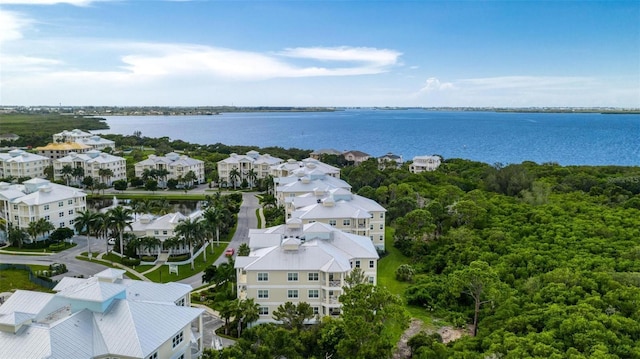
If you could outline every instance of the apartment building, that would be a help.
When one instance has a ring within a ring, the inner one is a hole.
[[[302,225],[317,222],[328,224],[336,229],[370,238],[377,250],[384,251],[385,247],[385,217],[386,209],[373,200],[360,196],[342,188],[336,188],[326,191],[317,191],[293,197],[285,198],[286,219],[298,219]]]
[[[191,158],[185,155],[181,155],[174,152],[170,152],[164,156],[149,155],[147,159],[135,164],[135,177],[142,178],[146,170],[163,170],[167,171],[166,177],[158,179],[158,183],[164,187],[169,179],[179,180],[184,178],[190,170],[195,176],[195,183],[200,184],[206,182],[205,176],[204,161]]]
[[[5,153],[0,153],[0,178],[46,178],[44,171],[49,164],[49,158],[41,155],[30,153],[19,149],[15,149]]]
[[[167,214],[160,216],[156,216],[149,214],[144,214],[131,224],[131,228],[126,228],[125,231],[134,233],[138,238],[145,237],[152,237],[160,240],[160,246],[153,248],[145,248],[145,253],[156,254],[165,247],[165,241],[171,238],[175,237],[175,227],[182,221],[188,218],[197,219],[202,216],[202,211],[196,211],[187,216],[177,212]],[[187,243],[175,243],[175,245],[166,248],[172,254],[180,254],[189,253],[189,247]]]
[[[320,172],[316,172],[307,174],[303,172],[298,172],[293,175],[288,177],[281,177],[274,179],[275,185],[275,196],[279,205],[285,206],[286,202],[286,198],[290,198],[309,193],[313,193],[320,194],[335,188],[342,188],[350,191],[351,187],[347,182],[341,179],[326,175]]]
[[[37,153],[42,156],[48,157],[51,161],[65,157],[73,153],[84,153],[92,149],[91,147],[86,145],[74,142],[66,142],[62,143],[51,143],[45,146],[39,147],[36,148]]]
[[[178,283],[162,284],[125,279],[123,275],[126,271],[117,269],[108,269],[89,278],[63,278],[54,289],[55,293],[45,293],[22,290],[17,290],[0,307],[0,358],[62,359],[75,358],[128,358],[153,359],[162,358],[187,359],[200,357],[203,350],[203,310],[190,307],[190,286]]]
[[[310,304],[318,321],[325,316],[339,316],[341,305],[338,299],[346,285],[345,278],[355,268],[360,268],[369,282],[373,284],[377,284],[377,266],[378,254],[369,237],[343,232],[327,224],[316,222],[303,225],[291,219],[287,224],[263,229],[250,230],[249,237],[250,255],[236,257],[235,266],[237,273],[237,298],[253,298],[259,305],[260,319],[256,322],[273,322],[272,312],[287,301],[295,303],[306,302]]]
[[[0,215],[14,226],[24,229],[28,228],[29,224],[43,218],[50,222],[56,227],[65,227],[72,228],[78,211],[86,211],[86,194],[79,189],[53,183],[45,179],[35,178],[19,184],[11,184],[0,181]]]
[[[413,161],[409,166],[409,171],[412,173],[419,173],[427,171],[434,171],[440,166],[441,162],[441,157],[436,155],[430,156],[414,156]]]
[[[82,168],[84,172],[84,177],[92,177],[97,180],[110,186],[116,181],[121,180],[126,180],[126,159],[96,150],[91,150],[84,153],[77,153],[73,152],[62,158],[53,160],[54,176],[54,180],[63,180],[68,174],[63,174],[63,167],[68,166],[75,168]],[[103,175],[102,170],[110,170],[111,174],[107,176]],[[74,182],[81,182],[82,178],[76,178]]]
[[[318,174],[323,176],[325,175],[337,178],[340,178],[340,169],[312,158],[308,158],[301,161],[297,161],[293,159],[290,159],[283,163],[277,165],[271,166],[270,173],[272,177],[276,178],[294,176],[300,173],[312,176]]]
[[[227,158],[217,162],[217,169],[220,182],[222,186],[230,187],[239,186],[245,179],[251,188],[256,185],[256,182],[270,175],[272,166],[283,163],[282,159],[266,154],[261,154],[256,151],[249,151],[244,155],[240,155],[233,153]]]
[[[53,143],[77,143],[82,144],[88,146],[92,149],[96,150],[101,151],[107,148],[115,149],[115,142],[111,140],[105,139],[97,135],[77,129],[72,130],[66,130],[59,133],[53,135]]]

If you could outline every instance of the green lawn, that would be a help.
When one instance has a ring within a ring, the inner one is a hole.
[[[0,292],[10,292],[19,289],[47,292],[51,292],[51,291],[34,283],[29,280],[29,272],[25,270],[15,269],[8,269],[6,270],[0,270]],[[49,266],[30,265],[32,271],[43,270],[49,269]]]
[[[41,253],[55,253],[62,252],[60,251],[52,251],[48,249],[50,248],[27,248],[23,247],[21,248],[13,246],[8,246],[3,248],[2,249],[2,250],[10,252],[26,252],[27,254],[25,255],[31,255]],[[69,244],[67,242],[67,244],[63,250],[61,251],[63,251],[74,247],[77,246],[77,243]],[[22,253],[16,253],[16,255],[20,255]]]
[[[182,280],[197,274],[203,271],[215,261],[222,253],[225,247],[221,242],[220,246],[213,245],[214,250],[212,254],[210,244],[207,248],[207,260],[205,263],[203,253],[194,260],[194,270],[191,269],[191,264],[186,264],[178,266],[178,276],[174,273],[169,274],[169,265],[164,265],[156,270],[145,275],[149,279],[154,282],[163,283]]]

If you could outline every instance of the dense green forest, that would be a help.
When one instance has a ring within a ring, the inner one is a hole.
[[[79,116],[71,116],[56,114],[0,114],[0,134],[16,134],[21,137],[14,141],[0,141],[0,146],[14,146],[25,147],[29,146],[33,147],[44,146],[52,142],[52,135],[66,130],[79,129],[86,131],[93,130],[107,129],[109,128],[104,119]]]
[[[408,257],[405,267],[413,275],[397,277],[411,282],[397,303],[387,297],[388,309],[400,305],[416,307],[455,326],[468,329],[469,335],[444,345],[438,334],[423,331],[409,340],[413,358],[640,358],[640,167],[600,167],[526,163],[507,165],[491,165],[459,159],[448,159],[437,171],[411,175],[406,168],[380,170],[375,160],[343,169],[343,177],[360,194],[376,200],[387,208],[389,224],[395,228],[394,245]],[[288,357],[377,358],[390,356],[394,342],[371,321],[378,336],[366,336],[354,352],[344,348],[355,339],[346,332],[356,329],[350,324],[355,318],[346,310],[341,319],[326,320],[320,324],[306,329],[292,329],[270,325],[248,329],[236,346],[223,352],[222,358],[240,355],[247,358]]]

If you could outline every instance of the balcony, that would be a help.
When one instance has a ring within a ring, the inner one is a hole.
[[[330,280],[329,283],[329,287],[341,287],[340,280]]]

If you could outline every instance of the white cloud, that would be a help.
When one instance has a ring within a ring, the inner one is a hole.
[[[16,12],[3,10],[4,11],[0,11],[0,45],[4,42],[18,40],[23,38],[23,30],[33,22],[21,14]]]
[[[394,50],[358,47],[351,47],[344,46],[340,47],[332,47],[328,48],[322,47],[308,47],[288,48],[278,54],[283,56],[297,58],[305,58],[318,60],[331,61],[359,62],[366,63],[379,67],[395,65],[402,54]]]
[[[454,86],[451,82],[446,82],[442,83],[438,78],[433,77],[426,79],[425,85],[421,88],[419,92],[423,93],[426,92],[431,92],[451,89],[455,87]]]

